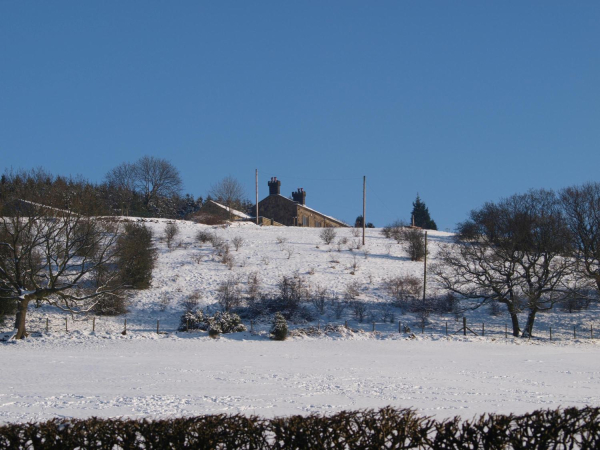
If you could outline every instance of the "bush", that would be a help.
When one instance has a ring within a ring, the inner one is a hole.
[[[425,256],[426,252],[425,235],[423,231],[419,229],[413,228],[405,228],[402,233],[402,237],[403,241],[407,244],[407,250],[411,261],[421,261]]]
[[[93,312],[98,315],[115,316],[124,314],[128,312],[127,307],[127,299],[123,293],[113,293],[111,294],[103,295],[92,308]]]
[[[17,310],[17,306],[18,304],[16,300],[0,300],[0,324],[4,323],[4,321],[7,316],[11,316],[15,314]]]
[[[335,232],[334,228],[327,227],[322,230],[319,236],[323,241],[324,243],[328,245],[332,242],[333,242],[336,236],[336,232]]]
[[[155,264],[156,256],[156,250],[152,245],[152,231],[144,225],[139,223],[127,223],[124,228],[124,233],[119,238],[117,242],[117,265],[120,282],[135,289],[145,289],[151,286],[152,272]]]
[[[242,323],[241,318],[236,314],[225,312],[218,312],[212,317],[205,314],[201,311],[186,311],[181,317],[180,322],[179,331],[198,330],[208,331],[214,334],[223,334],[246,331],[246,327]]]
[[[240,283],[237,277],[230,276],[220,284],[217,289],[217,298],[218,302],[224,311],[228,311],[232,308],[238,306],[241,302],[241,292]]]
[[[399,276],[390,278],[384,281],[384,288],[387,292],[394,300],[395,306],[407,309],[412,310],[414,301],[422,295],[422,282],[420,278],[408,275],[406,276]]]
[[[173,241],[175,237],[179,234],[179,229],[178,225],[174,222],[171,222],[166,225],[164,233],[165,241],[166,239],[167,246],[170,250],[172,247]]]
[[[278,312],[275,314],[270,332],[271,338],[275,340],[282,341],[286,339],[288,334],[288,329],[286,320],[282,314]]]

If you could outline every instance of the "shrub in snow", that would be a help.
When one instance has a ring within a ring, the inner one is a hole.
[[[390,278],[384,281],[384,287],[387,292],[394,300],[396,306],[411,311],[416,299],[420,297],[422,293],[422,280],[418,277],[406,275],[408,276],[398,276]]]
[[[323,242],[328,245],[333,242],[336,236],[336,231],[332,228],[324,228],[319,235]]]
[[[223,334],[237,332],[246,331],[246,327],[242,323],[240,318],[237,314],[233,314],[226,312],[218,312],[213,316],[209,316],[200,311],[188,311],[181,316],[179,331],[194,330],[200,330],[209,331],[209,334]]]
[[[238,251],[240,247],[244,244],[244,240],[242,237],[238,236],[237,236],[232,239],[232,243],[236,251]]]
[[[217,298],[218,302],[224,311],[228,311],[232,308],[238,306],[241,302],[241,293],[240,282],[238,278],[234,276],[230,276],[219,285],[217,289]]]
[[[95,314],[100,315],[112,316],[121,315],[127,313],[127,298],[121,293],[116,293],[108,295],[102,296],[98,302],[93,306],[92,310]]]
[[[201,243],[206,243],[210,241],[211,239],[211,234],[209,231],[205,230],[200,230],[196,235],[196,240],[200,242]]]
[[[145,289],[150,287],[151,280],[156,258],[156,250],[152,245],[152,232],[149,228],[142,224],[136,223],[127,223],[124,228],[124,232],[119,238],[117,242],[117,266],[120,282],[136,289]]]
[[[167,245],[167,246],[170,250],[172,247],[173,241],[175,237],[179,234],[179,229],[177,224],[173,222],[172,223],[168,223],[165,228],[165,232],[164,235]]]
[[[270,332],[270,335],[272,339],[281,341],[285,340],[288,334],[288,329],[286,320],[282,314],[278,312],[275,314]]]

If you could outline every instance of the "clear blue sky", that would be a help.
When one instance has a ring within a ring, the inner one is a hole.
[[[180,170],[187,192],[203,197],[213,183],[230,174],[239,179],[254,198],[254,169],[259,168],[261,199],[267,192],[267,181],[272,175],[281,179],[284,196],[303,186],[309,206],[349,222],[362,212],[362,176],[367,175],[368,195],[367,220],[381,226],[398,218],[407,219],[418,191],[440,229],[453,229],[474,207],[531,188],[558,188],[587,181],[600,181],[600,1],[457,1],[251,1],[51,1],[0,1],[0,169],[43,167],[54,174],[79,175],[99,183],[110,168],[147,154],[168,159]]]

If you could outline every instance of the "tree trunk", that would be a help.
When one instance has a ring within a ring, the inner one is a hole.
[[[532,308],[529,313],[528,316],[527,322],[525,328],[523,332],[523,337],[526,338],[531,337],[532,335],[533,326],[537,309],[538,308]]]
[[[514,337],[519,337],[520,332],[519,321],[516,311],[514,307],[511,303],[507,303],[507,306],[509,314],[511,319],[512,325],[512,333]]]
[[[23,299],[19,301],[18,309],[16,315],[14,328],[17,330],[15,336],[14,334],[14,339],[22,339],[27,337],[26,326],[26,315],[28,307],[29,300]]]

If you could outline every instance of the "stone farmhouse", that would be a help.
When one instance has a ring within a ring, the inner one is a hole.
[[[301,188],[292,193],[291,199],[280,194],[281,182],[276,177],[272,177],[268,183],[269,191],[269,196],[265,198],[258,203],[258,212],[263,224],[291,226],[314,227],[349,227],[349,225],[339,220],[321,213],[313,209],[306,206],[306,192]]]

